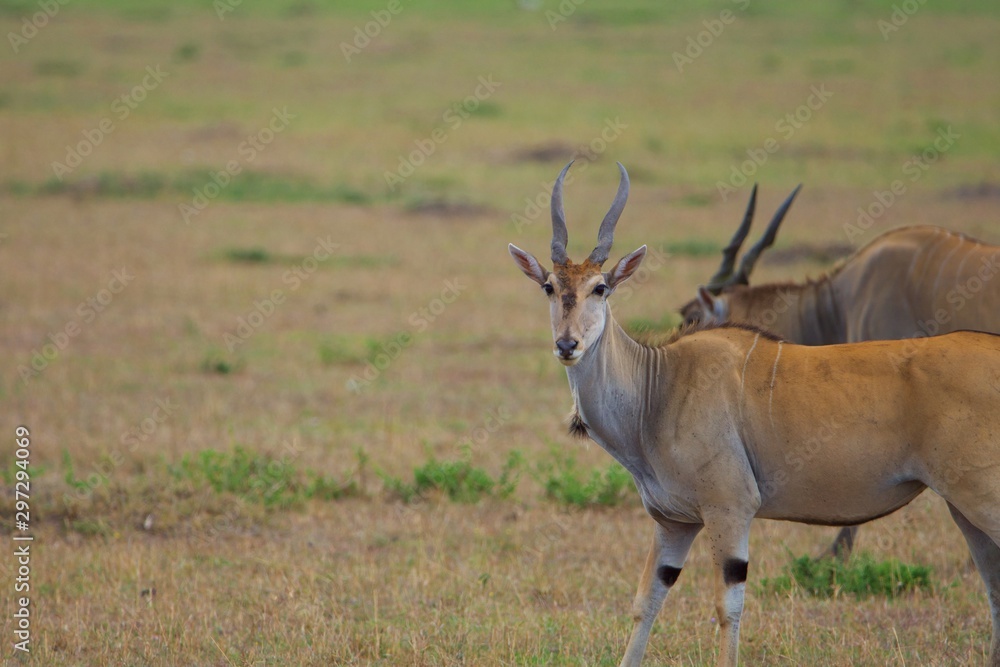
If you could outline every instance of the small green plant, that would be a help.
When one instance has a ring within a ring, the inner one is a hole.
[[[229,261],[236,263],[258,264],[271,262],[275,259],[270,252],[263,248],[259,247],[252,247],[250,248],[232,248],[228,249],[223,252],[224,257]]]
[[[17,472],[24,469],[17,465],[18,459],[12,459],[7,467],[0,470],[0,478],[6,486],[13,487],[17,480]],[[47,467],[41,464],[29,463],[27,469],[32,481],[36,480],[46,472]]]
[[[182,44],[175,48],[173,55],[174,62],[196,61],[199,57],[202,49],[198,43],[189,41]]]
[[[217,351],[210,351],[201,362],[201,370],[206,373],[212,374],[227,375],[241,371],[245,365],[245,361],[241,358],[231,358]]]
[[[167,466],[169,471],[176,479],[188,479],[195,483],[206,483],[219,493],[231,493],[269,507],[289,507],[298,505],[308,499],[334,499],[361,493],[361,479],[368,457],[358,450],[359,469],[345,480],[323,476],[311,471],[302,472],[296,469],[292,462],[265,454],[252,452],[237,445],[231,452],[208,450],[183,456],[179,463]]]
[[[35,65],[35,71],[38,75],[45,76],[59,76],[71,78],[77,76],[82,72],[83,68],[82,63],[71,60],[66,60],[48,59],[39,61]]]
[[[78,479],[75,475],[75,470],[71,455],[68,449],[63,449],[63,455],[64,479],[67,485],[76,490],[89,490],[90,486],[86,480]]]
[[[383,474],[383,482],[387,491],[407,504],[428,491],[437,490],[444,492],[450,500],[465,503],[475,503],[484,497],[493,496],[507,499],[516,489],[523,460],[520,452],[512,451],[502,469],[499,477],[495,479],[486,471],[471,464],[468,451],[462,459],[451,461],[440,461],[432,457],[422,466],[414,470],[414,481],[411,483]]]
[[[329,366],[364,362],[367,357],[359,351],[355,345],[351,345],[349,338],[342,336],[327,336],[318,343],[318,354],[320,362],[325,366]]]
[[[931,590],[930,568],[926,566],[905,564],[893,559],[878,562],[869,554],[859,554],[845,563],[833,558],[815,559],[809,556],[794,557],[785,568],[785,573],[774,578],[762,580],[760,586],[763,591],[779,595],[788,593],[795,588],[799,588],[816,597],[833,597],[843,594],[850,594],[860,598],[876,595],[894,597],[908,591],[918,589]]]
[[[109,535],[112,531],[104,519],[75,519],[68,522],[68,528],[72,531],[81,535],[92,537]]]
[[[573,456],[560,457],[555,454],[553,462],[537,464],[536,474],[545,489],[546,497],[568,505],[581,507],[598,506],[613,506],[624,502],[629,494],[629,489],[633,488],[631,475],[615,462],[602,472],[597,469],[591,470],[589,475],[579,470]]]

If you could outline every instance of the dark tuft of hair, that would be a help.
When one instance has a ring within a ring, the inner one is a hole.
[[[574,411],[569,417],[568,426],[568,431],[571,436],[584,439],[589,437],[588,427],[584,421],[583,421],[578,412]]]

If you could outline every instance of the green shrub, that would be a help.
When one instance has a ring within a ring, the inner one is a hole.
[[[473,466],[469,460],[468,454],[461,459],[452,461],[440,461],[432,457],[422,466],[414,470],[414,480],[412,484],[387,475],[382,475],[385,488],[391,494],[408,503],[425,493],[432,490],[444,492],[450,500],[465,503],[474,503],[485,497],[493,496],[503,498],[509,497],[516,490],[523,458],[518,451],[512,451],[502,469],[499,477],[495,479],[484,470]]]
[[[536,468],[536,473],[545,490],[546,497],[567,504],[581,507],[596,506],[613,506],[622,503],[629,495],[629,489],[634,488],[630,474],[617,463],[613,463],[603,472],[596,469],[590,471],[589,475],[579,470],[573,457],[568,456],[563,458],[556,457],[552,463],[541,463]]]
[[[931,590],[930,568],[926,566],[905,564],[893,559],[878,562],[869,554],[862,554],[852,558],[845,563],[833,558],[814,559],[809,556],[794,558],[785,568],[785,573],[772,579],[763,579],[760,584],[763,591],[778,594],[785,594],[796,588],[802,589],[811,595],[819,597],[832,597],[847,593],[862,598],[876,595],[893,597],[910,590],[920,589]]]
[[[358,480],[368,459],[362,452],[358,451],[359,467],[358,472],[344,480],[323,476],[311,471],[302,472],[296,469],[292,462],[269,455],[252,452],[238,445],[230,452],[221,452],[211,449],[183,456],[179,463],[167,466],[169,471],[176,479],[188,479],[195,483],[209,484],[218,493],[230,493],[270,507],[287,507],[300,504],[308,499],[335,499],[348,495],[358,495],[362,490]]]

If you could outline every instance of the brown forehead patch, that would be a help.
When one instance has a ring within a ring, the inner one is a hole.
[[[553,270],[563,288],[568,287],[594,275],[601,273],[601,266],[588,258],[582,264],[575,264],[570,260],[562,264],[555,264]]]
[[[589,259],[580,264],[575,264],[569,259],[566,263],[554,265],[553,270],[563,291],[562,298],[562,303],[565,316],[572,312],[577,302],[577,290],[580,284],[596,275],[601,274],[601,266]]]

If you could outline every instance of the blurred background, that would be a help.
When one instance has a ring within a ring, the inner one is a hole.
[[[804,184],[777,242],[758,265],[755,281],[813,278],[891,227],[933,223],[996,243],[1000,196],[1000,10],[993,2],[662,2],[589,0],[320,2],[3,0],[0,4],[0,264],[0,402],[8,419],[0,448],[6,488],[15,481],[13,427],[30,427],[37,664],[501,664],[616,663],[624,643],[630,601],[650,527],[628,479],[599,448],[569,440],[560,421],[570,404],[562,368],[552,360],[545,302],[507,258],[509,241],[548,261],[548,193],[563,164],[578,160],[565,187],[571,257],[590,251],[624,163],[633,183],[612,256],[646,243],[655,250],[643,275],[613,301],[617,318],[633,328],[670,329],[678,309],[712,273],[757,181],[763,221],[798,183]],[[784,650],[798,663],[977,662],[989,635],[984,602],[959,537],[938,505],[920,500],[868,545],[878,553],[931,560],[944,582],[963,580],[963,593],[909,611],[770,599],[744,624],[746,658],[768,662]],[[693,575],[668,620],[688,635],[674,643],[654,637],[650,660],[702,663],[714,646],[707,581]],[[833,535],[767,523],[755,535],[757,572],[777,571],[789,551],[807,551]],[[909,638],[901,647],[868,622],[868,611]],[[822,630],[788,629],[805,608]],[[3,582],[15,571],[12,559],[0,559]]]

